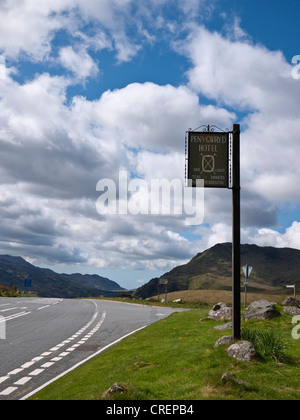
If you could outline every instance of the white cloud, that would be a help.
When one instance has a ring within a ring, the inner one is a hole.
[[[260,45],[252,45],[248,42],[232,41],[223,37],[217,32],[212,33],[203,27],[194,29],[187,41],[182,42],[180,50],[189,57],[193,65],[187,74],[189,78],[189,85],[198,92],[223,104],[235,107],[241,107],[245,110],[276,113],[280,115],[282,111],[285,113],[296,112],[295,105],[299,102],[294,93],[295,85],[291,76],[291,66],[285,60],[281,51],[273,52]]]
[[[94,77],[98,74],[99,70],[97,64],[93,60],[89,54],[82,48],[78,51],[74,51],[74,49],[70,46],[66,47],[62,47],[59,53],[59,60],[62,65],[68,70],[72,72],[78,80],[83,80],[90,77]]]

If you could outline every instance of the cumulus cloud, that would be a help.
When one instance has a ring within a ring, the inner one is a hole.
[[[59,60],[63,66],[68,70],[72,72],[78,80],[83,80],[92,76],[94,77],[99,73],[98,67],[91,57],[83,48],[78,51],[74,51],[72,47],[68,46],[61,49],[59,53]]]

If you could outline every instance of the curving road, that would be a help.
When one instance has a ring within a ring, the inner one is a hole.
[[[153,307],[98,300],[78,300],[39,298],[0,298],[0,400],[16,400],[25,399],[41,387],[98,353],[103,349],[125,336],[158,320],[168,316],[176,310],[169,308]]]

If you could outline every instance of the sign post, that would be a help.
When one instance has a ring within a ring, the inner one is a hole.
[[[247,302],[247,292],[248,280],[250,276],[251,272],[253,268],[247,264],[247,265],[243,267],[244,274],[245,276],[245,280],[244,284],[245,288],[244,307],[246,310]]]
[[[232,278],[233,300],[233,338],[239,340],[241,337],[241,302],[240,273],[241,269],[240,248],[240,189],[241,191],[240,182],[240,124],[233,124],[232,147]]]
[[[186,159],[188,162],[188,167],[186,173],[189,187],[196,187],[198,179],[204,179],[204,188],[227,188],[232,189],[232,283],[233,297],[232,301],[233,311],[233,338],[239,340],[241,337],[241,301],[240,270],[241,266],[240,249],[240,141],[240,124],[234,124],[232,132],[214,132],[214,128],[203,126],[198,128],[205,127],[202,132],[194,130],[188,131],[188,150],[186,150]],[[231,149],[231,153],[229,152],[230,146],[229,134],[232,134]],[[229,170],[229,161],[232,163]]]
[[[30,276],[24,280],[24,287],[25,291],[24,289],[25,292],[27,287],[29,290],[30,291],[32,284],[32,275],[28,275]]]

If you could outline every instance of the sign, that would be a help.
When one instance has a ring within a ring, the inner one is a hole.
[[[160,279],[159,281],[159,285],[167,285],[168,284],[168,280],[166,279]]]
[[[217,188],[228,188],[229,184],[229,162],[229,133],[221,132],[196,132],[190,131],[188,134],[188,174],[189,186],[196,187],[196,179],[204,179],[204,187]]]
[[[32,282],[32,278],[30,275],[30,277],[24,280],[24,287],[26,287],[31,288]]]
[[[253,268],[253,267],[246,265],[248,266],[244,266],[243,269],[246,280],[247,279],[250,277],[251,272]]]

